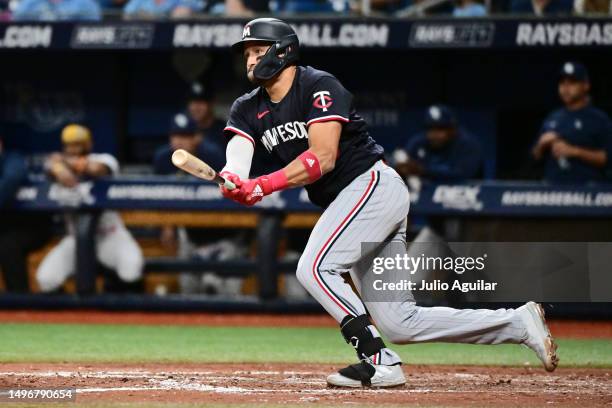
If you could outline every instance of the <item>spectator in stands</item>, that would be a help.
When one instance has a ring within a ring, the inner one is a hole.
[[[129,0],[123,11],[124,18],[129,19],[154,19],[170,17],[173,18],[184,18],[189,17],[196,13],[202,12],[204,8],[204,0]]]
[[[574,0],[512,0],[510,9],[512,13],[529,14],[534,14],[540,16],[544,15],[565,14],[571,14],[574,8],[573,3]]]
[[[545,179],[550,182],[563,183],[605,182],[611,180],[612,173],[610,163],[610,158],[612,154],[612,123],[608,115],[591,104],[590,95],[590,81],[586,67],[579,62],[566,62],[561,69],[558,91],[564,107],[553,112],[545,119],[540,131],[540,136],[532,151],[533,157],[537,160],[545,160]]]
[[[172,118],[169,129],[169,144],[159,148],[154,157],[154,169],[156,174],[163,175],[175,174],[186,177],[191,177],[171,164],[171,156],[174,150],[181,148],[203,159],[214,168],[220,170],[225,164],[225,150],[220,148],[216,143],[210,143],[207,135],[199,132],[197,124],[184,113],[178,113]],[[177,228],[173,226],[164,226],[161,231],[160,240],[163,245],[170,249],[178,246],[179,257],[186,258],[197,257],[209,259],[236,259],[244,254],[244,244],[235,232],[225,231],[218,231],[202,228]],[[213,273],[205,273],[200,276],[188,273],[183,273],[178,277],[181,293],[239,294],[242,279],[223,279]]]
[[[0,0],[0,21],[10,21],[11,19],[11,14],[9,6],[11,1],[7,0]]]
[[[272,12],[289,13],[321,13],[346,12],[349,8],[349,2],[345,0],[277,0],[273,3]]]
[[[474,0],[457,0],[453,13],[453,17],[482,17],[487,15],[487,10],[485,6],[478,1]]]
[[[371,11],[385,13],[394,13],[404,9],[411,5],[412,0],[370,0],[370,7]],[[349,1],[348,3],[350,8],[350,11],[356,13],[362,13],[362,4],[360,1],[354,2]]]
[[[96,0],[21,0],[13,13],[12,18],[16,21],[73,21],[80,20],[84,21],[88,20],[95,21],[100,20],[102,16],[100,6]]]
[[[575,0],[574,5],[575,12],[578,14],[612,14],[612,0]]]
[[[98,0],[98,1],[101,6],[103,10],[111,10],[115,12],[120,12],[124,7],[127,4],[128,0]]]
[[[394,152],[394,162],[399,173],[405,177],[415,176],[435,181],[458,181],[477,177],[482,167],[482,154],[480,145],[467,131],[459,127],[453,112],[445,105],[433,105],[427,110],[425,118],[426,132],[418,134],[410,138],[404,149],[399,149]]]
[[[218,170],[222,168],[225,164],[225,152],[214,142],[209,142],[208,136],[201,133],[196,122],[184,113],[177,113],[172,119],[169,128],[169,144],[160,147],[155,153],[153,166],[156,174],[178,174],[182,175],[186,173],[178,170],[172,163],[171,160],[172,153],[178,149],[183,149],[203,159],[212,167]]]
[[[27,265],[27,257],[28,253],[40,247],[47,242],[51,234],[51,217],[45,212],[24,212],[11,210],[7,208],[15,198],[18,190],[27,175],[27,166],[20,154],[4,150],[2,139],[0,139],[0,266],[4,279],[6,290],[12,292],[27,292],[29,288],[29,283]]]
[[[270,1],[266,0],[210,0],[205,9],[212,14],[224,14],[228,16],[242,17],[251,16],[257,13],[265,13],[270,11],[270,6],[269,8]]]
[[[118,162],[112,155],[92,153],[93,140],[88,128],[75,124],[70,124],[63,129],[61,135],[63,149],[62,153],[54,153],[50,155],[45,165],[50,177],[64,188],[67,194],[81,196],[79,189],[79,182],[115,175],[119,172]],[[104,211],[100,217],[95,238],[95,248],[98,261],[107,268],[114,270],[123,282],[134,283],[142,277],[143,256],[140,248],[124,225],[118,213],[111,211]],[[68,215],[67,229],[68,233],[44,258],[37,272],[37,281],[42,292],[49,292],[60,289],[66,279],[75,273],[75,258],[76,242],[74,234],[74,220]]]
[[[215,116],[215,96],[211,87],[198,82],[195,82],[191,84],[187,97],[187,110],[190,116],[195,122],[200,133],[206,138],[208,142],[215,144],[224,151],[226,143],[226,138],[223,131],[226,122],[216,117]]]

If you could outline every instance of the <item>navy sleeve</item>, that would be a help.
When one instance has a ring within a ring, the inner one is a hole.
[[[558,111],[557,111],[550,113],[543,122],[540,129],[539,134],[540,135],[549,131],[553,131],[558,132],[559,119],[558,116]]]
[[[306,125],[309,126],[314,123],[329,121],[337,121],[348,124],[353,98],[351,93],[347,91],[337,79],[331,76],[324,76],[316,81],[309,91],[304,97],[306,98],[305,105],[305,117]]]
[[[0,178],[0,206],[4,206],[14,199],[17,192],[22,182],[26,176],[27,172],[26,164],[22,157],[16,154],[6,154]]]
[[[243,137],[250,141],[255,148],[255,133],[247,118],[249,113],[245,111],[245,104],[238,98],[232,105],[227,123],[224,129],[225,134],[230,138],[236,135]],[[252,112],[253,117],[257,115],[257,112]]]
[[[554,111],[548,115],[542,123],[538,134],[534,141],[530,144],[529,151],[530,153],[538,143],[541,135],[549,131],[553,131],[559,133],[559,115],[560,115],[559,111]]]
[[[482,161],[482,152],[480,146],[474,141],[470,140],[469,142],[461,143],[459,148],[452,152],[449,158],[448,162],[433,165],[431,164],[425,167],[425,175],[433,180],[442,181],[461,181],[476,177],[481,167]]]

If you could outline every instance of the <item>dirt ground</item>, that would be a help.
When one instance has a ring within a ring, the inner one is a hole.
[[[404,365],[408,382],[406,386],[388,390],[363,389],[353,390],[327,388],[324,377],[342,367],[329,365],[299,364],[118,364],[85,364],[11,363],[0,365],[0,388],[39,388],[50,387],[73,388],[77,390],[77,402],[140,403],[154,402],[179,403],[307,404],[336,405],[356,404],[365,405],[398,404],[412,406],[479,406],[514,407],[519,406],[612,407],[612,371],[605,369],[579,368],[561,368],[551,374],[540,368],[529,367],[517,368],[463,366],[430,366]],[[114,313],[87,311],[65,312],[2,311],[0,315],[0,322],[152,324],[275,326],[337,326],[328,316],[318,315],[290,316],[241,314],[208,314],[204,313],[178,314],[118,312]],[[554,336],[569,338],[612,338],[612,322],[597,322],[558,321],[549,323]]]
[[[3,364],[0,375],[0,388],[39,387],[76,388],[76,402],[125,402],[208,403],[315,404],[334,405],[357,404],[397,404],[417,406],[486,406],[507,407],[526,406],[603,407],[612,405],[612,381],[609,370],[585,369],[560,369],[552,374],[533,368],[512,368],[457,366],[404,366],[408,384],[403,387],[384,390],[366,389],[352,390],[327,388],[324,377],[339,368],[334,366],[299,364],[152,364],[138,365],[104,364]]]

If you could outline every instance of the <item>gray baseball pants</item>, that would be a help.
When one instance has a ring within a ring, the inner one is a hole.
[[[436,341],[481,344],[520,343],[526,336],[526,329],[515,309],[477,310],[466,309],[462,310],[445,307],[417,307],[413,296],[409,290],[391,293],[386,301],[364,302],[360,298],[362,282],[373,258],[379,256],[394,257],[400,247],[405,254],[407,217],[409,209],[409,192],[402,178],[390,167],[380,161],[350,183],[326,209],[314,228],[298,264],[297,277],[310,294],[340,323],[346,315],[356,316],[364,314],[368,311],[377,327],[391,342],[399,344]],[[362,254],[361,242],[380,242],[376,253]],[[344,273],[349,273],[358,293],[342,278]],[[403,242],[404,245],[387,245],[392,242]]]

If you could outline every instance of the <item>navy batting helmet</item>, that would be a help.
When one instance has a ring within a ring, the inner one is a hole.
[[[241,40],[232,45],[232,49],[236,51],[242,51],[245,43],[253,41],[258,41],[270,43],[272,45],[256,66],[253,72],[254,77],[259,80],[268,80],[272,78],[280,72],[287,66],[297,61],[299,57],[299,40],[293,28],[287,23],[281,20],[273,18],[258,18],[247,23],[244,28]]]

